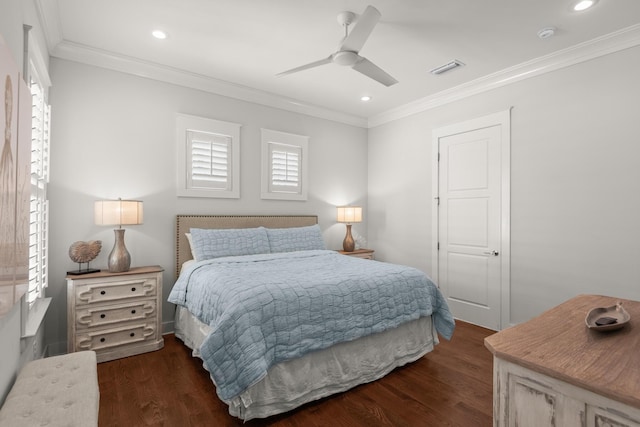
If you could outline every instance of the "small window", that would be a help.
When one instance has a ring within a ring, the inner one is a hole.
[[[269,130],[262,128],[262,185],[261,198],[266,199],[293,200],[307,200],[307,182],[306,173],[308,137],[304,136]]]
[[[177,118],[178,169],[178,196],[191,197],[239,198],[239,137],[240,125],[211,119],[179,114]]]

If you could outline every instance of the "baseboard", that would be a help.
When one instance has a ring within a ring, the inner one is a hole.
[[[68,353],[67,352],[67,342],[65,341],[61,341],[63,342],[58,342],[47,345],[44,354],[48,357],[60,355]]]
[[[170,321],[168,322],[163,322],[162,325],[162,334],[164,335],[174,333],[175,329],[175,323],[174,321]]]

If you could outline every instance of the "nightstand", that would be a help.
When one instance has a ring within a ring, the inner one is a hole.
[[[341,254],[360,258],[369,259],[374,259],[374,255],[375,251],[370,249],[357,249],[351,252],[347,252],[342,250],[337,251]]]
[[[162,333],[162,276],[163,268],[159,266],[133,267],[128,272],[112,273],[105,271],[82,275],[67,275],[67,302],[68,352],[91,350],[96,352],[98,362],[102,362],[156,350],[162,348],[164,344]]]

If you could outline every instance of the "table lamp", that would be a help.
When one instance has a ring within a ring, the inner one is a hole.
[[[355,248],[355,243],[351,233],[351,229],[352,223],[357,223],[362,221],[362,207],[356,206],[343,206],[341,207],[337,207],[337,221],[341,223],[345,223],[347,228],[346,234],[345,238],[343,242],[343,250],[346,252],[353,252]]]
[[[127,200],[117,199],[119,200],[104,200],[95,202],[95,225],[118,225],[119,229],[114,229],[115,237],[115,241],[114,246],[108,258],[108,271],[114,273],[121,272],[125,272],[130,269],[131,259],[130,255],[126,248],[124,241],[124,230],[121,225],[138,225],[143,223],[143,201]]]

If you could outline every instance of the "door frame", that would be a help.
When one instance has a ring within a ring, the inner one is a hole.
[[[507,110],[434,129],[432,133],[432,266],[431,276],[437,284],[439,277],[439,226],[440,222],[439,213],[439,142],[441,138],[462,133],[489,127],[500,126],[501,130],[501,208],[500,213],[501,217],[500,250],[501,269],[500,278],[500,319],[499,326],[502,330],[510,325],[510,224],[510,202],[511,130],[510,119],[511,107]]]

